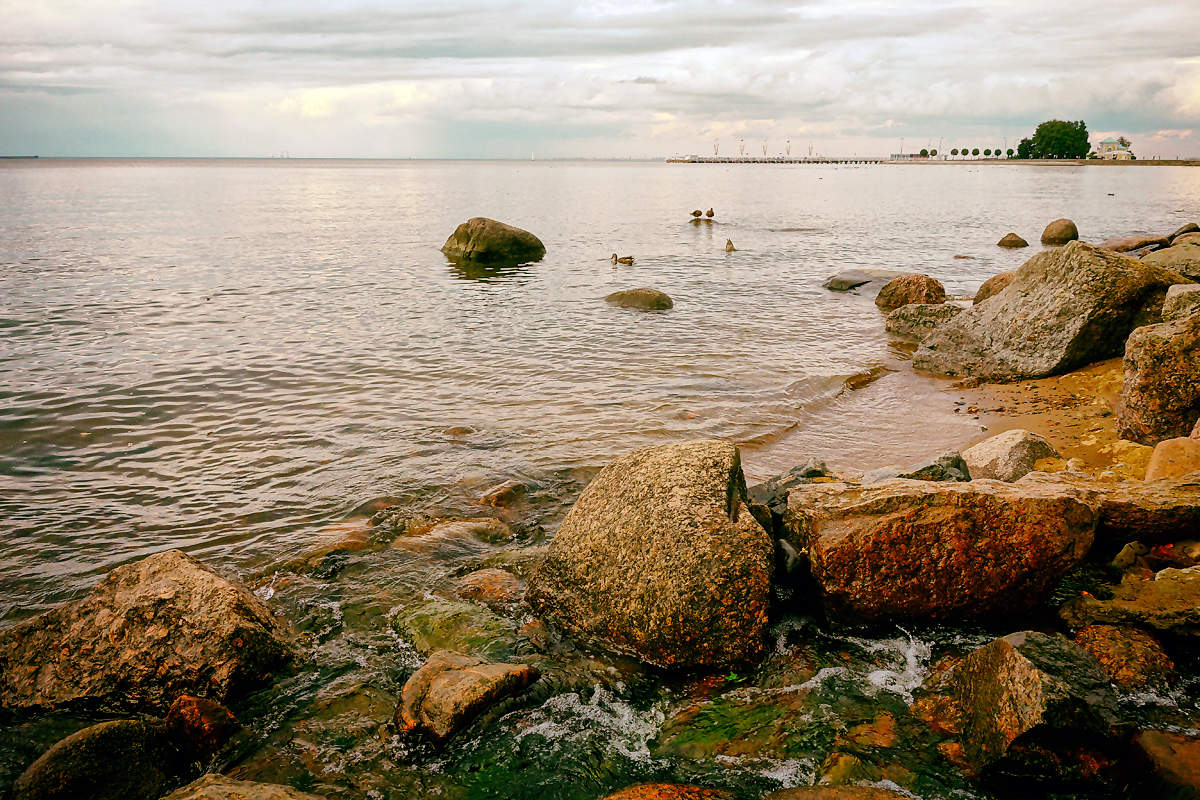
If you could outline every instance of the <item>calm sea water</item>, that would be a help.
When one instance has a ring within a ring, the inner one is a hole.
[[[466,163],[299,161],[69,161],[7,162],[0,169],[0,381],[0,620],[20,617],[77,592],[115,565],[172,546],[248,569],[303,545],[310,533],[380,496],[471,493],[511,476],[535,482],[600,466],[617,453],[652,443],[709,435],[742,443],[749,476],[763,477],[815,455],[844,468],[910,462],[979,433],[970,421],[957,420],[935,382],[913,378],[883,335],[881,318],[868,298],[830,294],[821,279],[847,267],[873,267],[930,272],[953,293],[970,293],[990,274],[1016,266],[1038,249],[1003,251],[993,243],[1011,229],[1034,241],[1047,220],[1070,215],[1086,240],[1141,231],[1170,231],[1200,210],[1200,170],[1169,168],[695,166],[636,163]],[[438,249],[457,223],[479,214],[532,229],[548,246],[544,261],[490,275],[448,264]],[[647,314],[608,307],[603,295],[637,285],[664,289],[677,303],[671,312]],[[845,379],[878,364],[900,369],[866,388],[846,393]],[[691,209],[716,209],[716,225],[688,225]],[[612,251],[637,259],[632,268],[610,264]]]

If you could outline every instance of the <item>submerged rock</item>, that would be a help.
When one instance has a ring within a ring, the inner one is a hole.
[[[1079,238],[1078,230],[1072,219],[1060,218],[1048,224],[1041,235],[1041,244],[1046,245],[1064,245]]]
[[[1021,266],[1011,284],[1000,295],[973,307],[937,328],[924,342],[913,358],[914,368],[942,374],[1004,380],[1053,375],[1122,353],[1130,329],[1158,318],[1167,287],[1181,280],[1178,275],[1117,253],[1074,242],[1063,248],[1041,252]]]
[[[1078,628],[1096,624],[1125,625],[1140,626],[1175,636],[1195,639],[1200,636],[1200,567],[1185,569],[1165,568],[1148,580],[1135,572],[1126,574],[1119,585],[1114,588],[1112,599],[1103,600],[1086,593],[1076,598],[1062,608],[1060,614],[1067,623]]]
[[[452,260],[463,260],[487,264],[540,260],[547,252],[542,242],[532,233],[510,225],[486,218],[475,217],[460,225],[443,245],[442,252]]]
[[[855,269],[845,271],[829,277],[822,285],[828,290],[843,292],[869,284],[877,283],[881,285],[901,275],[899,271],[871,269]]]
[[[405,684],[396,716],[397,727],[403,731],[421,731],[437,741],[445,741],[472,722],[481,712],[501,699],[518,694],[539,678],[539,672],[535,667],[525,664],[494,663],[478,657],[450,651],[440,650],[432,654],[423,666],[414,673]]]
[[[641,449],[609,463],[586,488],[564,520],[529,585],[526,598],[534,610],[577,637],[661,667],[688,668],[720,668],[756,659],[763,651],[774,551],[770,537],[749,511],[738,449],[725,441],[705,440]]]
[[[178,694],[197,694],[224,701],[269,681],[272,673],[299,655],[286,625],[274,617],[264,603],[244,589],[219,576],[178,550],[163,552],[113,570],[82,600],[70,602],[0,632],[0,708],[11,710],[48,710],[72,707],[118,707],[163,713]]]
[[[1200,473],[1200,439],[1187,437],[1162,440],[1156,445],[1147,468],[1145,480],[1150,481],[1182,477],[1194,473]]]
[[[1022,248],[1028,246],[1028,242],[1014,232],[1010,232],[997,242],[997,246],[1008,248]]]
[[[1152,445],[1164,439],[1187,436],[1200,418],[1200,312],[1183,319],[1138,328],[1129,336],[1123,361],[1124,377],[1116,430],[1124,438],[1143,444]]]
[[[968,467],[973,479],[989,478],[1009,482],[1015,481],[1032,471],[1040,459],[1058,457],[1058,453],[1046,439],[1030,431],[1014,429],[989,438],[963,451],[962,456]]]
[[[1073,640],[1094,656],[1112,683],[1130,691],[1155,689],[1165,687],[1173,677],[1174,664],[1162,646],[1153,636],[1135,627],[1107,625],[1088,625],[1077,632]]]
[[[1174,271],[1187,278],[1194,280],[1200,280],[1200,240],[1194,241],[1185,237],[1168,248],[1151,253],[1143,257],[1142,262]]]
[[[893,479],[866,487],[835,483],[792,489],[783,522],[786,537],[799,550],[807,549],[813,577],[828,610],[838,617],[862,620],[930,618],[947,620],[993,616],[1033,608],[1064,573],[1082,559],[1092,542],[1097,513],[1071,489],[1028,487],[994,481],[936,482]]]
[[[1016,275],[1016,270],[996,274],[984,282],[977,291],[973,299],[973,305],[977,305],[1002,291],[1010,285]]]
[[[166,796],[163,800],[325,800],[317,795],[300,791],[289,786],[243,781],[216,774],[208,774],[188,785]]]
[[[1139,784],[1148,792],[1145,796],[1151,796],[1165,800],[1193,800],[1200,796],[1200,737],[1159,730],[1147,730],[1139,733],[1134,739],[1134,746],[1147,767],[1147,780]]]
[[[496,568],[486,568],[467,574],[458,580],[457,591],[460,597],[469,600],[477,600],[490,605],[500,606],[519,602],[524,592],[524,583],[509,571]]]
[[[937,280],[922,274],[906,274],[893,279],[882,287],[875,300],[875,304],[887,313],[908,304],[940,304],[945,302],[946,294],[943,285]]]
[[[668,310],[673,308],[673,302],[669,296],[662,292],[651,288],[637,288],[635,289],[623,290],[609,294],[604,298],[607,303],[625,308],[644,310]]]
[[[501,660],[513,657],[517,648],[517,626],[515,622],[478,605],[435,598],[425,602],[411,605],[395,612],[391,620],[392,628],[402,637],[413,645],[418,652],[428,655],[439,650],[450,650],[479,656],[492,660]]]
[[[888,333],[921,341],[925,338],[937,327],[965,310],[961,306],[945,303],[939,304],[906,304],[892,311],[885,319],[885,329]]]

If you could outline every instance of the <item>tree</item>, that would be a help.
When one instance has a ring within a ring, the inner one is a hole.
[[[990,157],[992,153],[992,151],[990,148],[986,148],[983,153],[985,157]]]
[[[929,150],[924,148],[920,150],[920,156],[923,157],[928,157],[929,155]]]
[[[939,154],[938,153],[937,149],[933,149],[930,151],[930,155],[935,157]]]
[[[1049,120],[1038,125],[1032,138],[1032,158],[1085,158],[1089,150],[1088,135],[1085,121],[1070,122],[1058,120]]]
[[[1019,143],[1017,150],[1017,157],[1023,159],[1029,159],[1033,157],[1032,152],[1032,138],[1023,138]]]
[[[1009,158],[1013,158],[1014,154],[1014,150],[1012,148],[1008,148],[1006,153],[1008,157]]]
[[[951,155],[954,156],[958,156],[959,154],[959,149],[954,147],[951,151]]]
[[[972,149],[972,153],[970,153],[974,156],[978,156],[980,153],[979,147],[978,149],[977,147]]]

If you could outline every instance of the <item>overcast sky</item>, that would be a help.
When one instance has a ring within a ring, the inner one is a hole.
[[[1200,0],[1109,2],[1006,0],[955,3],[806,0],[673,1],[441,0],[383,3],[312,0],[255,3],[243,0],[0,0],[0,153],[66,155],[430,157],[658,157],[679,153],[735,152],[742,137],[748,152],[780,152],[790,137],[793,153],[879,155],[926,146],[1012,146],[1044,118],[1085,119],[1095,140],[1112,133],[1129,135],[1139,156],[1200,155]]]

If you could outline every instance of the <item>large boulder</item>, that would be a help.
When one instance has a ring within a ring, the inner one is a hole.
[[[1065,247],[1040,253],[1021,266],[1011,284],[997,297],[969,309],[935,330],[913,357],[913,367],[941,374],[999,380],[1011,380],[1056,374],[1123,353],[1125,338],[1134,327],[1158,320],[1167,287],[1182,280],[1179,276],[1162,268],[1146,265],[1132,258],[1075,241]]]
[[[1200,418],[1200,312],[1182,319],[1137,328],[1129,337],[1123,362],[1124,377],[1117,423],[1118,433],[1124,438],[1143,444],[1152,445],[1164,439],[1187,436]]]
[[[1064,245],[1079,238],[1078,228],[1071,219],[1061,218],[1048,223],[1041,236],[1041,244],[1046,245]]]
[[[646,448],[621,457],[602,470],[581,495],[564,520],[529,585],[526,599],[537,612],[577,637],[663,668],[722,668],[756,659],[763,651],[774,555],[773,541],[747,508],[747,494],[737,448],[725,441],[705,440]]]
[[[1023,752],[1036,754],[1045,747],[1069,749],[1076,744],[1090,746],[1111,738],[1117,725],[1116,702],[1105,673],[1091,654],[1061,635],[1026,631],[1005,636],[971,653],[942,680],[958,709],[964,759],[976,775],[1024,758]]]
[[[324,798],[286,786],[238,780],[217,774],[208,774],[166,796],[163,800],[324,800]]]
[[[887,313],[908,304],[937,304],[944,303],[946,299],[945,287],[934,278],[921,274],[906,274],[893,279],[883,286],[876,297],[875,305]]]
[[[1162,315],[1163,321],[1172,321],[1185,318],[1200,311],[1200,284],[1176,284],[1169,288],[1164,300]]]
[[[177,549],[159,553],[111,571],[86,598],[66,604],[0,632],[0,710],[48,710],[72,707],[119,707],[164,713],[178,694],[196,694],[223,701],[268,682],[272,673],[299,655],[286,625],[274,617],[263,602],[243,588],[221,577]]]
[[[836,616],[859,620],[928,618],[946,620],[987,617],[1028,610],[1041,600],[1060,577],[1083,558],[1091,544],[1097,514],[1075,491],[1061,487],[1029,487],[987,480],[964,483],[890,479],[867,487],[833,483],[792,488],[783,520],[784,534],[796,551],[807,551],[812,575],[828,610]]]
[[[982,302],[999,293],[1009,286],[1016,275],[1016,270],[999,273],[986,280],[977,291],[973,299],[973,305],[977,305]]]
[[[945,303],[938,304],[911,304],[903,305],[890,312],[885,320],[885,328],[888,333],[920,341],[927,337],[935,328],[963,311],[961,306]]]
[[[402,691],[401,702],[396,714],[396,726],[403,731],[421,731],[437,741],[445,741],[467,725],[486,709],[498,701],[520,693],[540,676],[536,667],[525,664],[494,663],[478,657],[442,650],[434,653],[407,681]]]
[[[643,784],[631,787],[606,796],[601,800],[733,800],[734,795],[728,791],[709,789],[690,785],[660,784]]]
[[[1185,277],[1194,280],[1200,280],[1200,241],[1193,241],[1183,236],[1179,241],[1168,248],[1148,254],[1142,258],[1143,263],[1150,264],[1176,272]]]
[[[1128,691],[1138,691],[1164,688],[1173,678],[1174,664],[1160,643],[1148,633],[1135,627],[1110,625],[1088,625],[1076,633],[1074,641],[1093,655],[1113,683]]]
[[[673,308],[673,301],[666,293],[650,288],[638,288],[614,292],[604,298],[607,303],[625,308],[641,310],[668,310]]]
[[[458,226],[442,247],[442,252],[451,260],[462,260],[485,264],[510,263],[540,260],[547,252],[542,242],[530,232],[487,218],[475,217]]]
[[[989,478],[1004,481],[1015,481],[1032,471],[1039,460],[1047,458],[1056,458],[1059,454],[1045,438],[1026,430],[1014,429],[991,437],[963,451],[962,456],[973,479]]]
[[[1160,571],[1149,579],[1135,571],[1126,574],[1119,585],[1115,587],[1111,598],[1103,599],[1084,593],[1067,603],[1060,611],[1061,617],[1072,626],[1078,628],[1099,624],[1140,626],[1178,637],[1196,640],[1200,637],[1200,566],[1184,569],[1168,568]]]
[[[1200,473],[1200,439],[1188,437],[1180,437],[1161,441],[1156,445],[1147,467],[1145,481],[1152,481],[1182,477],[1194,473]]]
[[[1028,242],[1014,232],[1010,232],[997,242],[997,246],[1008,248],[1022,248],[1028,246]]]

